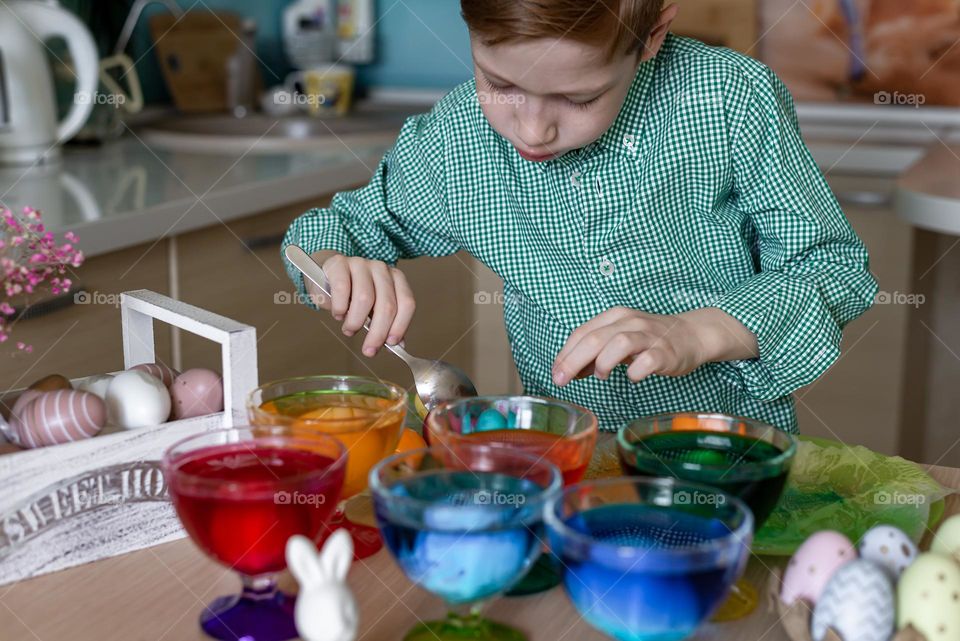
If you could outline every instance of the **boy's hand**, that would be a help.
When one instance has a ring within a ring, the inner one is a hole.
[[[362,328],[365,320],[370,317],[369,330],[363,344],[363,352],[367,357],[374,356],[385,343],[395,345],[403,339],[415,310],[414,296],[405,276],[401,271],[383,262],[354,257],[349,257],[330,251],[322,251],[313,254],[313,258],[321,265],[328,279],[332,300],[323,295],[312,283],[305,279],[307,290],[321,308],[330,310],[335,320],[343,322],[342,331],[347,336],[352,336]]]
[[[561,387],[574,378],[582,378],[592,373],[604,381],[617,364],[628,364],[627,376],[635,383],[652,374],[671,376],[685,375],[706,362],[756,358],[759,352],[755,336],[737,320],[717,308],[705,308],[670,316],[649,314],[636,310],[619,307],[607,311],[593,318],[573,332],[558,355],[553,366],[553,381]]]

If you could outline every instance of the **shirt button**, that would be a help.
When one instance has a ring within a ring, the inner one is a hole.
[[[601,261],[599,269],[601,274],[605,276],[612,276],[615,269],[614,265],[609,259],[605,259]]]
[[[580,187],[581,185],[580,179],[581,173],[580,171],[574,171],[570,177],[571,183],[576,187]]]

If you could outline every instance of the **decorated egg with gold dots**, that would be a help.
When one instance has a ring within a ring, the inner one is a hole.
[[[960,567],[951,558],[931,553],[923,553],[904,571],[900,578],[897,591],[897,621],[899,629],[911,626],[926,637],[926,641],[955,641],[960,638]]]
[[[917,547],[907,535],[897,527],[889,525],[877,525],[869,530],[862,536],[858,548],[860,558],[870,561],[888,571],[891,579],[896,580],[915,559],[918,553]]]

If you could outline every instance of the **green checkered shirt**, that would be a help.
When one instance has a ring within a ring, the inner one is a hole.
[[[394,264],[400,259],[468,251],[503,278],[504,317],[514,359],[526,392],[569,400],[594,410],[603,429],[613,430],[632,418],[656,413],[699,410],[753,417],[795,433],[797,429],[792,392],[816,379],[838,358],[842,327],[869,308],[877,291],[865,248],[851,228],[801,138],[790,94],[770,70],[750,57],[671,35],[658,55],[640,66],[619,117],[595,143],[545,163],[528,162],[484,120],[472,80],[455,89],[426,114],[410,118],[366,187],[336,195],[329,209],[313,209],[294,221],[283,244],[298,243],[309,253],[324,249]],[[664,315],[713,305],[742,322],[759,339],[759,359],[706,364],[684,377],[653,376],[636,384],[620,365],[606,381],[591,376],[559,388],[552,383],[552,363],[573,329],[616,305]],[[287,264],[292,279],[303,289],[299,274]]]

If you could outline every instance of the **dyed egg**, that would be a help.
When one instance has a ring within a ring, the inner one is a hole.
[[[62,389],[73,389],[69,379],[59,374],[53,374],[40,379],[31,384],[27,389],[42,391],[50,391]]]
[[[223,410],[223,390],[222,379],[217,373],[207,369],[195,368],[188,370],[177,376],[170,389],[173,405],[173,416],[177,419],[181,419],[207,415]]]
[[[479,432],[507,429],[507,419],[497,410],[493,408],[488,408],[478,416],[475,431]]]
[[[887,571],[869,560],[857,559],[843,565],[830,578],[817,603],[813,613],[811,631],[814,641],[823,641],[829,627],[837,632],[844,641],[889,641],[895,627],[895,595],[892,581]]]
[[[901,574],[914,560],[918,553],[917,547],[907,535],[897,527],[889,525],[877,525],[866,532],[861,539],[858,548],[860,558],[870,561],[887,570],[893,580],[898,579]]]
[[[28,388],[17,398],[11,410],[10,417],[7,427],[4,434],[8,440],[16,445],[24,446],[20,438],[19,429],[15,426],[16,422],[15,417],[20,415],[25,407],[42,392],[38,390],[33,390]]]
[[[129,370],[142,371],[153,376],[161,381],[165,387],[169,388],[177,376],[179,376],[179,372],[162,363],[142,363],[129,368]]]
[[[76,389],[94,394],[105,400],[107,390],[111,381],[115,376],[108,374],[90,376],[78,382]]]
[[[960,519],[960,515],[953,515],[944,521],[940,526],[936,532],[931,543],[930,552],[944,556],[956,558],[960,558]]]
[[[897,591],[897,607],[898,629],[910,625],[926,637],[926,641],[956,641],[960,636],[960,568],[950,559],[933,553],[923,553],[901,575]]]
[[[856,558],[856,552],[853,545],[848,538],[839,532],[824,530],[813,534],[799,547],[791,559],[784,574],[781,593],[781,599],[784,604],[791,605],[798,599],[802,599],[811,605],[815,605],[831,577],[838,569]]]
[[[421,419],[425,419],[428,412],[423,402],[418,395],[415,394],[413,395],[414,407],[417,414]]]
[[[108,386],[105,400],[108,411],[108,417],[111,424],[127,429],[157,425],[165,422],[170,415],[171,401],[170,395],[161,380],[145,372],[137,370],[127,370],[116,375]]]
[[[74,390],[64,390],[60,390],[39,392],[22,406],[12,417],[11,425],[20,445],[30,448],[40,447],[76,441],[94,436],[102,429],[106,422],[106,410],[103,400],[91,393]]]

